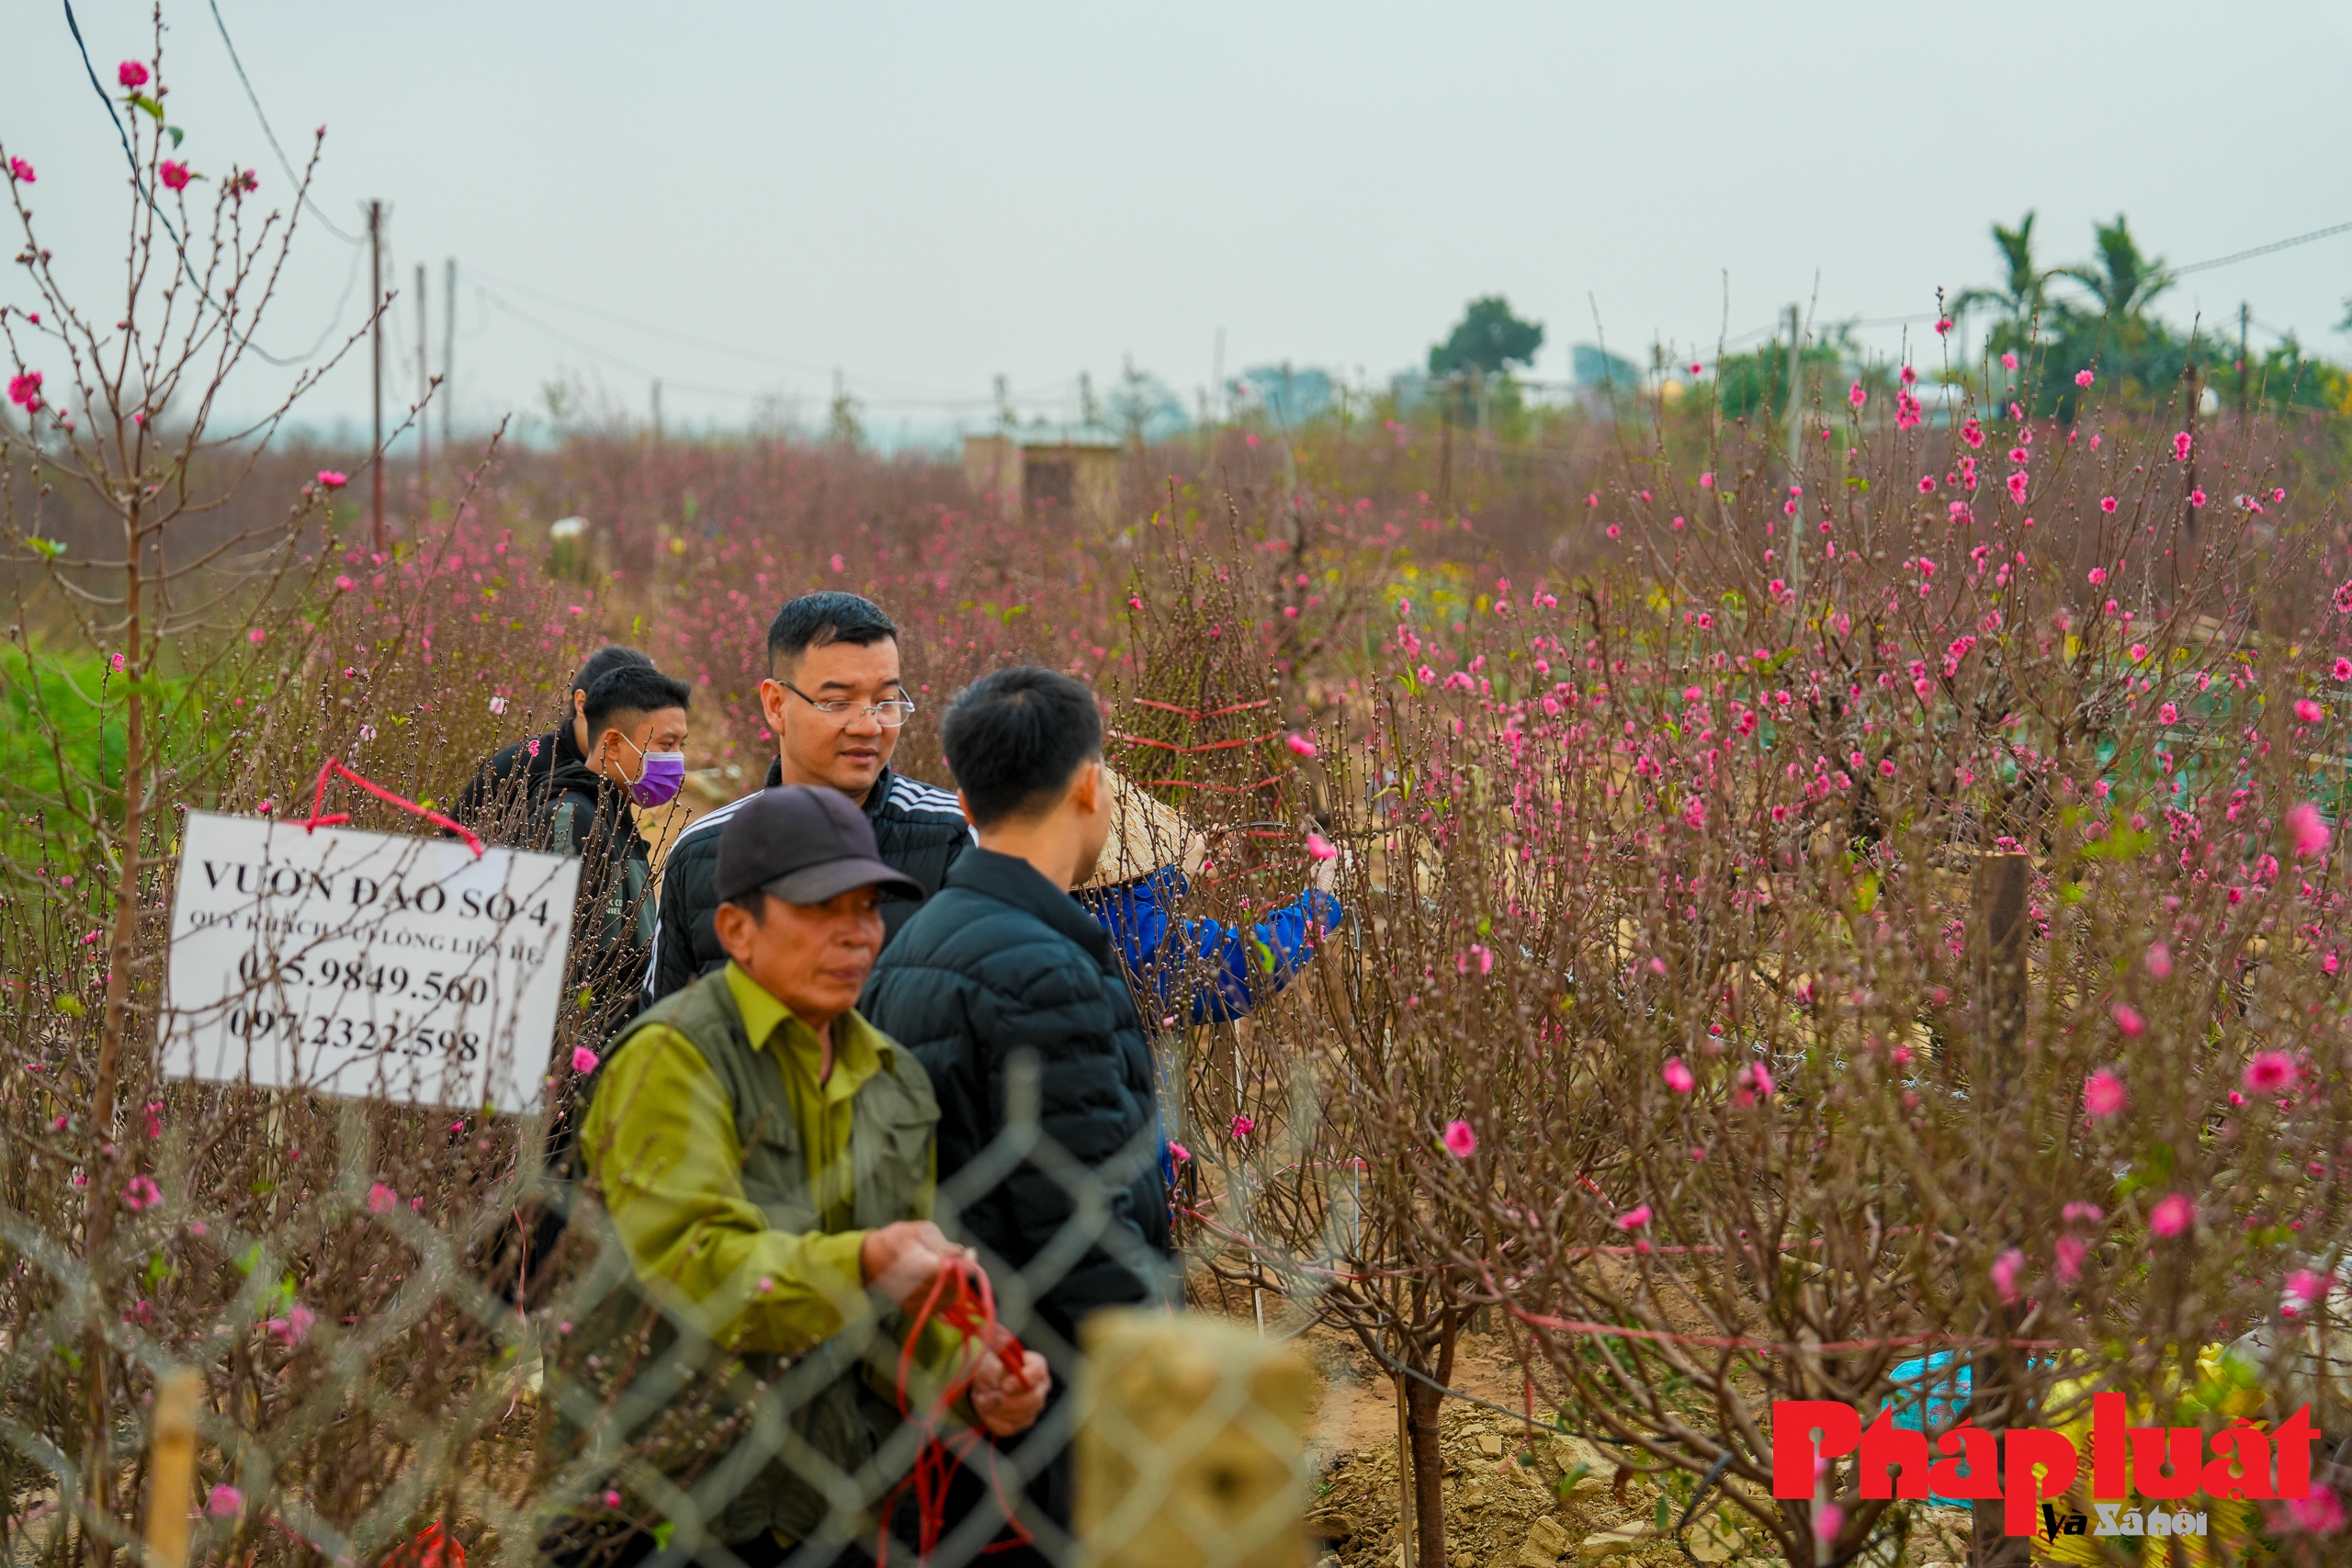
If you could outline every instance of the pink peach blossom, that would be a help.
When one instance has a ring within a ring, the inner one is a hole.
[[[2127,1107],[2127,1093],[2121,1079],[2109,1069],[2098,1069],[2086,1077],[2084,1091],[2084,1106],[2086,1116],[2095,1120],[2105,1120],[2119,1114]]]
[[[1442,1143],[1447,1151],[1457,1159],[1466,1160],[1475,1154],[1477,1146],[1477,1136],[1466,1121],[1457,1119],[1451,1122],[1444,1130]]]
[[[2016,1305],[2021,1297],[2016,1281],[2027,1262],[2022,1249],[2011,1247],[1996,1258],[1988,1269],[1988,1275],[2002,1303],[2006,1305]]]
[[[2159,1237],[2171,1237],[2179,1235],[2194,1224],[2197,1215],[2196,1205],[2187,1194],[2176,1191],[2159,1200],[2150,1212],[2149,1227],[2152,1234]]]
[[[2249,1093],[2272,1095],[2292,1085],[2300,1075],[2291,1056],[2281,1051],[2258,1051],[2251,1056],[2243,1071],[2242,1081]]]
[[[2327,848],[2331,835],[2329,827],[2316,804],[2308,801],[2299,803],[2288,811],[2285,820],[2289,835],[2298,856],[2308,858],[2318,855]]]
[[[2340,1533],[2346,1528],[2346,1513],[2338,1494],[2326,1483],[2313,1483],[2307,1496],[2286,1501],[2283,1506],[2284,1517],[2295,1530],[2316,1536],[2331,1536]]]

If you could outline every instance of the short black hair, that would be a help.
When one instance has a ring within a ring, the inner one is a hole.
[[[956,695],[942,718],[941,746],[978,828],[1048,807],[1083,763],[1102,756],[1102,728],[1100,710],[1091,689],[1068,674],[1034,666],[1015,666],[989,672]]]
[[[773,676],[780,660],[797,660],[808,649],[842,642],[861,647],[899,638],[899,627],[879,606],[860,595],[842,591],[820,591],[804,594],[786,602],[773,620],[767,635],[768,669]]]
[[[685,682],[648,665],[622,664],[602,676],[588,691],[583,713],[592,749],[605,731],[623,716],[654,712],[670,707],[685,708],[690,705],[691,689]]]
[[[606,645],[592,654],[580,669],[571,687],[572,693],[584,694],[591,690],[600,679],[617,669],[628,667],[655,668],[655,661],[648,655],[634,649],[619,645]]]

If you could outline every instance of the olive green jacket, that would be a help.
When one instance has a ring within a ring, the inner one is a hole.
[[[660,1002],[632,1023],[605,1063],[581,1138],[592,1186],[578,1221],[602,1247],[580,1289],[589,1301],[548,1380],[557,1460],[593,1494],[624,1454],[644,1461],[695,1496],[712,1537],[736,1542],[770,1530],[797,1540],[814,1534],[829,1511],[828,1493],[850,1513],[872,1502],[892,1479],[869,1465],[901,1423],[890,1401],[904,1325],[898,1313],[865,1292],[858,1258],[866,1229],[931,1214],[937,1105],[922,1066],[853,1011],[834,1021],[832,1070],[820,1081],[820,1044],[809,1028],[732,964]],[[933,1375],[954,1348],[943,1332],[919,1359]],[[662,1510],[625,1504],[633,1518]]]

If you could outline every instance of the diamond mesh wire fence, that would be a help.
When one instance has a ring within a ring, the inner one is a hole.
[[[11,1562],[81,1562],[141,1552],[142,1525],[175,1510],[153,1467],[154,1391],[176,1376],[197,1379],[191,1553],[194,1561],[433,1563],[458,1560],[820,1564],[838,1560],[1221,1562],[1302,1562],[1304,1366],[1256,1334],[1203,1337],[1168,1312],[1170,1261],[1115,1234],[1111,1195],[1160,1152],[1144,1138],[1105,1168],[1071,1160],[1038,1127],[1034,1063],[1015,1072],[1005,1131],[983,1157],[940,1184],[936,1213],[952,1232],[959,1207],[1017,1166],[1045,1173],[1068,1198],[1068,1219],[1025,1268],[982,1256],[994,1292],[991,1336],[958,1332],[844,1280],[824,1305],[839,1325],[794,1354],[748,1348],[737,1304],[774,1281],[735,1280],[700,1302],[648,1281],[593,1191],[529,1156],[546,1139],[546,1115],[457,1118],[285,1091],[179,1085],[164,1091],[151,1166],[157,1199],[122,1215],[102,1252],[85,1255],[41,1197],[85,1176],[21,1143],[0,1232],[8,1252],[0,1448]],[[1081,1259],[1107,1253],[1129,1266],[1153,1305],[1102,1328],[1117,1345],[1101,1391],[1087,1386],[1080,1352],[1035,1307]],[[980,1432],[955,1388],[998,1327],[1047,1358],[1056,1391],[1035,1427],[1001,1438]],[[1091,1555],[1070,1532],[1069,1450],[1085,1424],[1105,1545]],[[515,1271],[524,1236],[550,1229],[540,1214],[564,1219],[554,1252]],[[226,1204],[220,1192],[264,1188],[264,1205]]]

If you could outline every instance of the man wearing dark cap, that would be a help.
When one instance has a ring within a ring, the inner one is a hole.
[[[713,1472],[753,1477],[709,1505],[705,1531],[756,1568],[810,1539],[872,1540],[873,1520],[840,1510],[824,1487],[828,1467],[854,1479],[870,1508],[895,1476],[859,1474],[901,1419],[890,1398],[905,1318],[943,1271],[969,1262],[932,1224],[938,1106],[922,1065],[865,1021],[854,1007],[883,942],[882,896],[909,879],[878,858],[866,814],[837,789],[787,786],[764,790],[738,807],[717,845],[715,928],[729,961],[636,1019],[606,1062],[581,1136],[603,1217],[594,1229],[628,1261],[628,1276],[566,1342],[566,1387],[549,1391],[567,1463],[585,1447],[582,1395],[604,1408],[628,1450],[686,1487]],[[662,1517],[649,1498],[627,1496],[549,1538],[555,1558],[620,1566],[654,1551]],[[976,1368],[969,1414],[990,1433],[1009,1437],[1034,1423],[1051,1383],[1044,1359],[1031,1352],[1019,1378],[990,1355]],[[919,1346],[917,1362],[944,1373],[963,1342],[941,1330]],[[799,1438],[780,1444],[772,1412]]]

